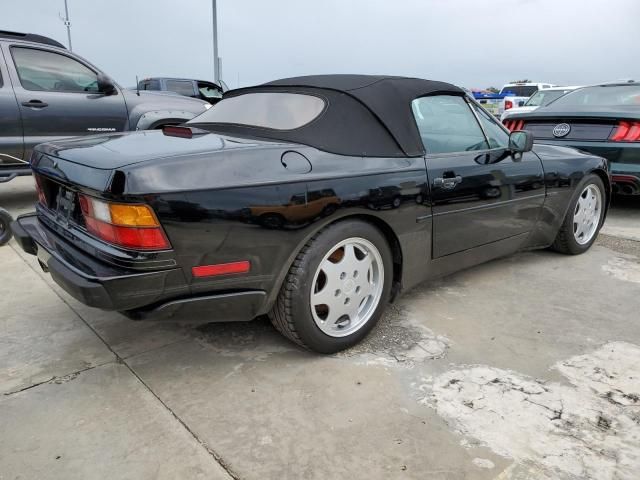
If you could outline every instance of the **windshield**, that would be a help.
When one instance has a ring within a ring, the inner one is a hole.
[[[241,125],[268,128],[278,130],[292,130],[303,126],[311,122],[321,114],[325,106],[325,100],[312,95],[282,92],[261,92],[259,93],[249,93],[223,99],[208,110],[188,123],[219,123]]]
[[[525,104],[525,106],[533,106],[537,107],[541,106],[545,106],[572,90],[540,90],[532,96],[529,99]]]
[[[538,87],[534,85],[530,86],[518,85],[511,86],[504,86],[500,93],[504,94],[508,92],[520,97],[528,97],[538,91]]]
[[[572,92],[565,95],[553,103],[554,107],[561,107],[600,106],[636,106],[640,108],[640,85],[618,85],[614,86],[596,86],[583,88]]]

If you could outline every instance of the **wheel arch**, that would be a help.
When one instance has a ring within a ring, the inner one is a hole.
[[[392,302],[401,289],[402,281],[403,256],[402,247],[398,238],[392,227],[385,221],[379,217],[373,215],[361,214],[357,214],[344,217],[336,221],[347,219],[360,219],[373,225],[383,234],[392,252],[393,272],[393,281],[391,293],[391,300]]]
[[[195,117],[197,115],[191,112],[181,111],[159,110],[155,111],[151,111],[143,113],[136,122],[135,130],[152,130],[164,125],[174,125],[181,124]]]
[[[610,177],[607,171],[606,171],[601,168],[594,168],[588,173],[598,175],[603,182],[605,189],[606,199],[605,203],[606,207],[603,219],[603,223],[606,218],[612,197],[612,187]]]
[[[291,267],[296,258],[300,252],[309,241],[323,230],[343,221],[350,220],[360,220],[369,223],[378,229],[383,235],[387,241],[392,253],[393,273],[393,280],[390,300],[393,301],[401,289],[402,284],[403,266],[403,253],[401,244],[396,234],[391,226],[384,220],[378,216],[364,213],[349,213],[336,218],[330,219],[315,228],[299,242],[295,249],[291,254],[274,283],[273,288],[266,299],[262,313],[267,313],[272,307]]]

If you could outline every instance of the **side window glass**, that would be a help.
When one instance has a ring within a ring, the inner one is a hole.
[[[38,91],[65,92],[98,92],[97,74],[81,63],[67,56],[52,52],[28,48],[12,47],[11,51],[22,87],[27,90]]]
[[[501,148],[508,148],[509,135],[497,122],[489,113],[475,104],[471,103],[472,108],[475,110],[485,131],[490,149]]]
[[[202,95],[206,98],[211,99],[217,99],[222,98],[222,92],[218,89],[212,86],[198,86],[199,90]]]
[[[415,99],[412,103],[412,109],[426,151],[430,154],[461,152],[488,149],[488,145],[476,118],[462,96],[438,95]]]
[[[160,90],[160,81],[158,80],[150,80],[145,82],[145,90],[150,90],[155,91]]]
[[[166,80],[166,86],[167,90],[186,96],[194,96],[194,90],[193,83],[188,81],[170,80]]]

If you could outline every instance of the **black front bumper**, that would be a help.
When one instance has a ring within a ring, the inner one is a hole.
[[[144,317],[159,314],[166,316],[204,307],[216,316],[209,321],[251,320],[261,308],[265,298],[265,291],[212,292],[202,296],[193,296],[181,268],[168,268],[161,270],[142,272],[107,264],[91,257],[42,224],[34,213],[20,217],[10,225],[15,238],[25,252],[37,256],[42,267],[51,274],[53,280],[69,294],[86,305],[106,310],[133,311],[133,316]]]

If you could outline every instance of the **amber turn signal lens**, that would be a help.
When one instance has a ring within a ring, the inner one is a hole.
[[[157,227],[159,224],[155,216],[148,205],[110,204],[109,205],[112,224],[124,226],[147,227]]]

